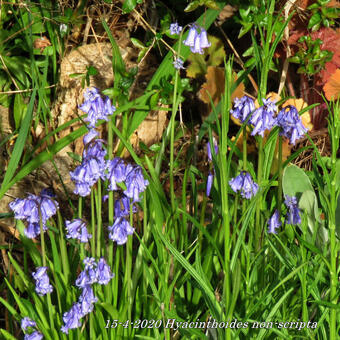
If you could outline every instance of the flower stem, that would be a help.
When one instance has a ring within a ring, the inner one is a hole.
[[[176,211],[175,210],[175,202],[174,181],[174,137],[175,123],[175,119],[177,111],[178,104],[177,101],[177,92],[178,86],[179,72],[178,70],[175,74],[175,81],[174,88],[173,101],[171,118],[170,123],[171,128],[170,131],[170,188],[171,204],[172,212]]]
[[[79,197],[78,200],[78,218],[81,219],[82,217],[82,197]],[[81,262],[85,257],[85,251],[84,244],[80,242],[80,256]]]
[[[107,148],[108,158],[110,161],[113,157],[113,140],[112,117],[109,118],[108,127],[108,146]],[[113,226],[114,216],[114,201],[113,192],[109,190],[108,205],[108,220],[109,226]],[[109,242],[108,251],[108,263],[110,267],[111,269],[113,265],[113,249],[114,245],[113,242]]]
[[[97,247],[96,252],[97,258],[100,258],[101,256],[101,233],[102,225],[101,208],[102,204],[101,199],[102,201],[101,188],[101,181],[99,178],[98,182],[97,191]]]
[[[255,233],[255,249],[256,253],[260,249],[261,245],[261,211],[262,201],[261,192],[260,194],[259,201],[257,205],[256,206],[256,212]],[[258,169],[257,178],[259,189],[261,191],[262,174],[263,152],[263,139],[260,135],[258,141],[259,146],[258,153]]]
[[[93,188],[91,191],[91,229],[92,233],[91,246],[91,256],[94,257],[95,257],[95,207],[94,203],[95,199],[94,190]]]
[[[279,216],[281,216],[282,195],[282,176],[283,172],[282,155],[282,136],[279,136],[278,153],[278,197],[277,195],[278,208]]]

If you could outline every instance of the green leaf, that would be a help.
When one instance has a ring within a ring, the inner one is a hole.
[[[248,23],[244,24],[240,31],[238,38],[239,39],[244,35],[252,28],[253,24],[251,21],[250,23]]]
[[[13,111],[15,124],[16,129],[19,129],[20,125],[25,113],[26,105],[24,101],[23,97],[21,93],[15,95],[14,103],[14,107]]]
[[[185,12],[189,12],[193,11],[199,7],[200,6],[200,2],[197,0],[195,0],[189,4],[184,10]]]
[[[211,9],[218,10],[219,10],[219,6],[218,5],[215,1],[211,0],[209,0],[205,2],[205,6]]]
[[[136,38],[131,38],[131,41],[134,46],[140,49],[148,48],[138,39]]]
[[[322,15],[318,12],[317,12],[313,15],[312,16],[309,21],[308,26],[309,29],[315,26],[320,24],[322,19],[321,16]]]
[[[31,98],[30,102],[27,108],[27,111],[19,130],[19,135],[15,143],[11,158],[3,181],[1,186],[0,191],[2,191],[14,176],[16,170],[18,165],[24,148],[26,144],[26,140],[31,123],[34,103],[36,95],[36,89],[34,89]]]
[[[87,69],[87,73],[89,76],[93,76],[98,74],[98,70],[94,67],[93,66],[89,66]]]
[[[283,191],[285,195],[294,196],[298,199],[299,208],[303,210],[307,213],[308,219],[308,223],[309,229],[312,235],[317,231],[318,227],[319,215],[317,198],[310,181],[307,175],[303,170],[298,167],[294,165],[289,165],[284,169],[283,176]],[[327,242],[327,233],[324,232],[323,227],[318,228],[322,231],[321,237]]]
[[[123,13],[124,14],[129,13],[135,8],[137,3],[136,0],[125,0],[122,7]]]
[[[17,340],[17,338],[16,338],[8,332],[5,330],[4,329],[0,329],[1,334],[3,335],[5,340]]]
[[[335,213],[336,229],[338,237],[339,239],[340,237],[340,194],[337,199],[337,204]]]

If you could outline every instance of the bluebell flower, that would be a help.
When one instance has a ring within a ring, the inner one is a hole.
[[[47,267],[37,267],[35,272],[32,273],[32,276],[35,280],[35,291],[41,296],[48,294],[46,293],[50,293],[54,290],[53,289],[52,285],[50,285],[49,280],[49,278],[47,274]]]
[[[99,134],[98,131],[93,128],[91,128],[88,133],[84,136],[83,140],[83,144],[86,145],[90,143],[94,138],[98,137]]]
[[[301,119],[296,108],[292,105],[288,105],[280,111],[277,117],[277,125],[281,128],[280,133],[289,139],[291,144],[295,145],[296,141],[302,137],[308,130],[302,123]]]
[[[288,214],[286,219],[286,223],[289,224],[294,225],[299,224],[301,223],[300,210],[299,210],[297,201],[296,197],[293,196],[291,197],[287,195],[285,195],[285,205],[287,206],[288,210]]]
[[[108,227],[109,232],[110,230],[109,237],[112,241],[116,241],[118,245],[126,244],[127,240],[127,236],[133,234],[134,230],[134,229],[125,218],[120,217],[115,220],[115,221],[113,225]]]
[[[97,182],[99,178],[104,178],[105,163],[104,158],[101,153],[98,158],[92,157],[87,153],[86,156],[83,160],[82,164],[77,167],[73,172],[70,172],[71,181],[75,182],[76,187],[74,193],[84,197],[90,194],[92,186]],[[89,150],[94,153],[97,152],[102,152],[97,149],[90,149]]]
[[[108,189],[112,191],[114,191],[118,189],[117,184],[122,182],[125,181],[126,177],[126,171],[127,167],[123,159],[117,157],[112,160],[108,160],[106,163],[106,167],[107,171],[106,177],[109,181],[109,184]]]
[[[200,30],[201,28],[201,33],[199,34],[200,40],[200,48],[207,48],[211,46],[211,44],[208,40],[208,38],[207,33],[205,29],[201,27]]]
[[[277,233],[276,229],[280,227],[281,225],[281,223],[279,213],[277,209],[276,209],[272,216],[268,221],[268,225],[269,225],[268,229],[268,233],[273,233],[277,234]]]
[[[43,195],[41,195],[40,200],[40,205],[38,202],[38,206],[40,207],[43,224],[45,224],[47,220],[56,214],[57,209],[59,209],[59,205],[58,202],[52,199],[51,200],[51,196]]]
[[[96,263],[95,259],[92,257],[86,257],[83,261],[84,266],[85,270],[91,269],[95,268],[97,264]]]
[[[190,47],[190,50],[194,53],[204,54],[203,49],[211,46],[211,43],[209,43],[206,30],[202,27],[201,27],[194,23],[191,26],[186,40],[183,41],[183,44]]]
[[[108,116],[113,114],[115,107],[111,103],[110,99],[107,96],[103,99],[98,89],[96,88],[89,88],[85,91],[84,96],[85,100],[83,104],[79,108],[83,111],[89,115],[85,118],[85,121],[89,122],[89,127],[94,128],[98,120],[102,119],[108,121]]]
[[[100,162],[104,163],[104,158],[107,152],[106,151],[103,147],[103,143],[104,141],[100,139],[96,139],[89,142],[86,146],[86,147],[83,152],[83,159],[87,159],[88,160],[92,158],[95,158],[100,164]],[[105,167],[105,164],[103,164],[102,167]]]
[[[90,258],[88,257],[83,260],[83,262],[85,266],[84,270],[81,272],[76,280],[75,285],[79,288],[83,288],[87,286],[97,282],[98,278],[97,277],[97,271],[96,269],[97,265],[94,259],[95,258]]]
[[[240,191],[243,198],[249,199],[254,196],[257,193],[258,189],[258,185],[253,181],[251,176],[248,172],[242,171],[238,176],[234,178],[229,181],[229,184],[234,192],[236,193]]]
[[[234,109],[230,110],[230,112],[235,118],[240,120],[242,124],[243,123],[247,120],[248,116],[255,110],[255,107],[254,100],[247,96],[243,96],[241,99],[237,98],[235,98],[234,103]]]
[[[130,215],[130,199],[126,196],[123,193],[119,200],[118,198],[115,202],[114,205],[115,217],[125,217],[129,215]],[[132,213],[133,213],[137,212],[137,208],[133,205],[132,206]]]
[[[28,327],[36,327],[36,322],[28,317],[24,317],[21,321],[21,327],[24,332],[26,331]]]
[[[148,180],[144,179],[143,173],[142,172],[142,168],[137,165],[133,167],[128,167],[126,175],[125,183],[127,188],[124,192],[125,195],[130,198],[133,199],[133,202],[139,202],[140,200],[140,196],[139,198],[140,193],[144,192],[146,188],[149,183]]]
[[[177,22],[173,23],[171,23],[170,26],[170,33],[171,35],[180,34],[180,33],[182,30],[182,26],[179,26]]]
[[[75,187],[74,194],[84,197],[88,196],[91,192],[91,186],[88,184],[84,182],[75,182]]]
[[[207,145],[207,153],[208,159],[211,163],[212,161],[212,154],[210,144],[210,142],[208,142]],[[216,156],[218,152],[218,146],[216,141],[214,137],[213,139],[215,154]]]
[[[214,178],[214,175],[210,172],[207,179],[206,192],[206,196],[210,196],[210,194]]]
[[[23,199],[18,198],[11,202],[9,204],[10,209],[14,212],[14,215],[15,219],[23,220],[27,219],[29,222],[34,223],[38,223],[40,220],[38,207],[38,203],[39,199],[37,195],[29,194],[27,198]]]
[[[15,219],[26,220],[31,224],[35,224],[40,222],[40,218],[39,209],[40,209],[42,221],[44,225],[48,219],[54,215],[59,207],[58,203],[51,197],[47,190],[43,189],[39,196],[29,194],[27,198],[23,199],[18,198],[8,204],[10,208],[14,213]],[[32,234],[32,225],[27,234]],[[38,235],[40,232],[40,226],[39,229]]]
[[[94,305],[98,300],[95,296],[92,287],[89,285],[85,285],[87,286],[83,287],[82,292],[79,298],[80,312],[81,317],[82,317],[91,312],[92,312]]]
[[[24,229],[24,233],[26,237],[31,239],[36,238],[39,234],[40,236],[40,223],[28,223],[27,227]],[[46,231],[47,229],[47,228],[44,224],[43,226],[43,231]]]
[[[81,320],[81,307],[79,303],[74,303],[69,311],[64,313],[63,316],[64,326],[61,327],[61,331],[66,334],[68,334],[69,329],[73,329],[81,326],[80,318]]]
[[[97,276],[98,280],[97,282],[102,285],[107,285],[114,276],[114,275],[111,271],[110,267],[109,266],[106,262],[104,258],[103,257],[98,261],[97,268]]]
[[[255,111],[252,115],[249,121],[253,126],[254,124],[254,128],[251,134],[253,136],[258,134],[262,136],[263,138],[264,132],[265,130],[269,130],[275,126],[276,124],[276,119],[273,115],[277,112],[277,108],[275,102],[274,102],[269,99],[263,99],[263,106],[255,110]]]
[[[215,170],[212,171],[214,172],[209,172],[208,178],[207,179],[206,192],[206,196],[209,196],[210,194],[214,178],[215,172]],[[209,141],[207,144],[207,154],[209,162],[212,162],[212,155],[210,143]],[[218,146],[216,142],[215,138],[213,138],[213,141],[215,154],[216,156],[218,152]]]
[[[35,331],[30,334],[25,334],[24,339],[25,340],[39,340],[43,339],[43,334],[37,331]]]
[[[198,26],[196,24],[192,24],[190,27],[188,35],[186,40],[183,41],[183,44],[190,47],[193,47],[195,43],[196,36],[198,36]]]
[[[173,63],[174,66],[176,70],[184,69],[184,65],[183,67],[184,61],[180,58],[176,58]]]
[[[92,235],[88,233],[87,227],[85,222],[81,219],[74,219],[71,221],[65,221],[66,229],[67,231],[66,238],[71,238],[80,240],[82,243],[86,243],[91,237],[92,239]]]

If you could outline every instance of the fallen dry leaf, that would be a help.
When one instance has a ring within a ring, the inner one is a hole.
[[[210,96],[215,106],[220,100],[221,96],[224,92],[225,83],[224,70],[223,68],[212,66],[208,66],[206,76],[206,82],[202,86],[201,90],[199,92],[199,97],[205,104],[210,104]],[[241,98],[244,94],[244,90],[245,88],[243,83],[240,83],[231,96],[232,102],[236,97]],[[234,74],[234,81],[238,80],[236,74]]]
[[[335,100],[339,98],[340,96],[340,69],[337,69],[330,77],[326,83],[323,87],[324,92],[327,99],[328,100]]]

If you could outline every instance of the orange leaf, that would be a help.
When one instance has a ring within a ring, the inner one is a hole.
[[[323,88],[327,100],[335,100],[339,98],[340,96],[340,69],[337,69],[331,76],[326,83]]]
[[[221,96],[224,92],[225,80],[224,73],[224,69],[219,67],[212,66],[208,66],[206,76],[206,82],[202,86],[201,90],[199,92],[199,98],[207,104],[210,104],[209,94],[215,106],[217,105],[221,98]],[[243,83],[240,83],[231,96],[232,101],[237,97],[241,98],[244,94],[244,87]],[[234,81],[238,80],[237,79],[236,75],[234,75]]]

